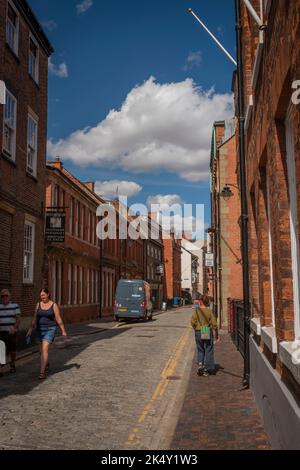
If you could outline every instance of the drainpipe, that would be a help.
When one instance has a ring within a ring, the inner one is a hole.
[[[238,86],[238,117],[239,139],[239,160],[240,182],[241,204],[241,232],[243,268],[243,290],[244,312],[244,367],[243,384],[245,388],[248,388],[250,383],[250,365],[249,348],[250,326],[250,313],[249,290],[249,271],[248,248],[248,210],[247,203],[246,170],[245,148],[244,129],[244,124],[245,120],[244,113],[244,92],[243,69],[242,40],[242,32],[241,17],[240,0],[235,0],[236,26],[237,59],[238,64],[237,68]]]

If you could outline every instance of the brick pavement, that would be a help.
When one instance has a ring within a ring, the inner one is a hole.
[[[227,333],[222,332],[221,341],[216,347],[215,358],[218,370],[216,375],[207,377],[197,377],[197,360],[195,355],[194,362],[189,381],[184,402],[173,438],[171,449],[215,450],[271,450],[267,435],[263,430],[262,422],[257,410],[252,390],[242,390],[243,360],[240,354],[236,349]]]

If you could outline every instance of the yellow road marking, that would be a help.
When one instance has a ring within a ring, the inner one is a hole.
[[[160,381],[157,386],[152,396],[149,401],[144,408],[142,413],[138,420],[138,423],[141,424],[145,421],[151,409],[154,407],[155,401],[163,396],[166,390],[169,383],[168,377],[170,377],[174,373],[179,359],[186,344],[191,330],[188,326],[186,330],[177,343],[173,355],[168,359],[167,363],[162,372]],[[128,439],[127,444],[133,444],[135,440],[135,442],[140,441],[137,435],[139,431],[139,427],[135,427],[131,432]]]

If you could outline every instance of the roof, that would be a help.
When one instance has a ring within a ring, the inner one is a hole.
[[[66,178],[74,186],[95,202],[97,204],[104,203],[107,202],[103,200],[83,183],[80,181],[67,170],[62,166],[64,165],[59,166],[58,167],[57,162],[47,162],[46,167],[49,169],[58,173],[62,176]]]
[[[26,20],[29,26],[36,35],[40,43],[43,47],[47,55],[49,56],[55,51],[44,31],[41,25],[26,0],[12,0],[15,5],[20,12]]]

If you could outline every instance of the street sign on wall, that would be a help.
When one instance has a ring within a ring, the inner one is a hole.
[[[66,214],[63,212],[57,212],[51,211],[46,213],[45,237],[46,242],[63,243],[65,240],[65,220]]]
[[[205,258],[205,266],[208,267],[213,267],[214,265],[214,257],[213,253],[206,253]]]

